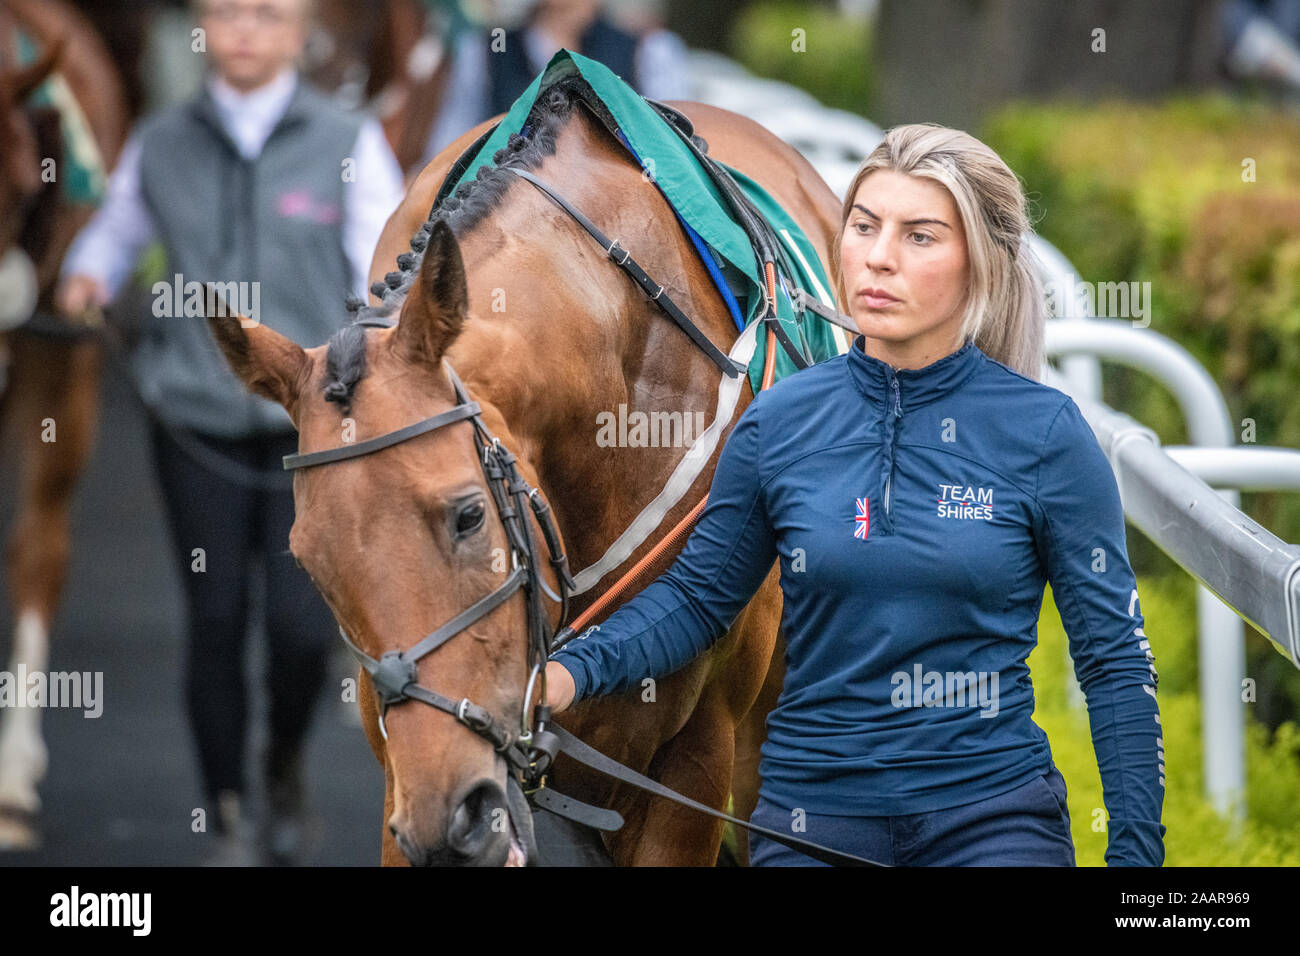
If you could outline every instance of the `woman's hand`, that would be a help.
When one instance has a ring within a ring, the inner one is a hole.
[[[548,661],[545,672],[547,695],[547,704],[554,713],[563,712],[572,702],[576,689],[573,678],[569,671],[556,661]]]

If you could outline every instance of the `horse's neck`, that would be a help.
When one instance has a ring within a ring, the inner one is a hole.
[[[578,247],[556,240],[551,201],[523,182],[512,188],[513,202],[494,216],[496,230],[472,232],[462,243],[466,261],[478,264],[471,288],[528,290],[528,309],[493,313],[481,298],[453,350],[478,356],[477,376],[527,453],[566,539],[573,569],[593,563],[664,486],[688,447],[613,447],[598,442],[602,417],[634,412],[703,413],[706,424],[714,418],[719,372],[690,339],[580,229]],[[575,106],[575,118],[558,135],[556,151],[536,172],[612,236],[623,236],[637,261],[716,345],[727,352],[738,334],[706,271],[671,212],[593,118]],[[616,355],[604,343],[622,343]]]
[[[472,394],[501,423],[503,444],[529,464],[564,536],[571,567],[575,572],[596,562],[631,522],[661,491],[689,447],[650,447],[621,441],[624,430],[616,424],[613,433],[620,438],[613,446],[599,439],[611,422],[627,421],[630,413],[679,412],[683,427],[713,422],[719,373],[661,312],[633,310],[629,321],[667,323],[666,333],[652,336],[661,349],[628,364],[623,356],[594,353],[582,327],[572,323],[572,340],[562,344],[552,339],[542,344],[522,334],[507,363],[453,364]],[[487,349],[493,330],[470,320],[458,344],[463,357],[471,353],[470,344]],[[628,382],[621,370],[629,364],[638,366],[637,379]],[[725,349],[732,344],[706,325],[706,333]],[[625,278],[611,267],[615,279]]]

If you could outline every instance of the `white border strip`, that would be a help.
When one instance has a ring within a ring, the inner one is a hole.
[[[682,499],[711,457],[720,440],[722,431],[729,426],[748,372],[742,371],[734,377],[721,376],[716,414],[712,422],[691,446],[676,467],[661,491],[610,546],[597,562],[575,575],[576,587],[572,594],[583,594],[630,557],[635,551],[660,524],[671,509]],[[754,321],[738,336],[728,356],[747,368],[756,348],[758,321]]]

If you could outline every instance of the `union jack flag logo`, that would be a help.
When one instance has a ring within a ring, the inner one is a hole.
[[[866,539],[869,531],[869,502],[868,498],[857,498],[856,503],[857,513],[855,519],[854,537],[860,539]]]

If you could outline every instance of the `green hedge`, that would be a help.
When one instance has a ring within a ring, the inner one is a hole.
[[[830,8],[786,0],[753,4],[734,22],[728,44],[731,56],[753,73],[792,84],[811,94],[825,105],[864,115],[869,114],[874,90],[869,56],[870,40],[868,25],[863,21],[841,14]],[[794,49],[797,37],[802,39],[803,53]]]
[[[1037,211],[1039,232],[1068,256],[1086,282],[1151,282],[1151,327],[1187,348],[1210,372],[1226,398],[1238,441],[1247,441],[1245,419],[1254,421],[1254,443],[1300,448],[1300,212],[1300,116],[1219,97],[1205,97],[1152,106],[1118,103],[1089,106],[1013,106],[999,113],[986,126],[984,138],[1024,180]],[[1108,368],[1104,378],[1107,401],[1154,428],[1166,444],[1186,442],[1186,431],[1170,395],[1139,372]],[[1284,540],[1300,542],[1300,495],[1263,494],[1244,497],[1244,510]],[[1245,181],[1246,162],[1253,161],[1253,181]]]

